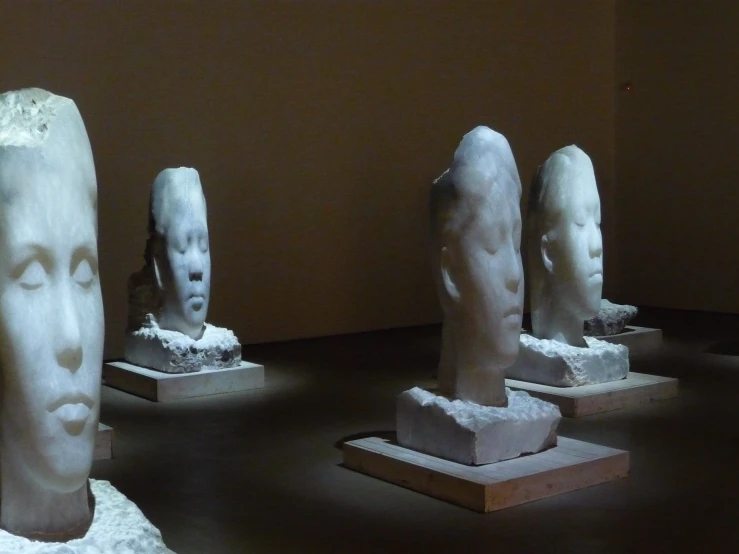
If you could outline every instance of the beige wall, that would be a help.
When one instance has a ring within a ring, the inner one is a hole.
[[[125,321],[127,275],[140,267],[144,243],[148,187],[159,169],[188,164],[200,169],[208,201],[214,274],[210,321],[233,328],[245,343],[359,331],[439,321],[439,314],[425,253],[426,195],[429,181],[445,169],[462,134],[477,124],[486,124],[504,133],[512,144],[526,188],[535,169],[553,150],[575,141],[594,158],[604,201],[608,284],[616,283],[616,251],[611,231],[614,160],[614,0],[517,0],[490,2],[441,1],[309,2],[32,2],[0,1],[0,83],[2,90],[36,85],[75,99],[85,119],[96,156],[100,201],[100,252],[107,325],[107,356],[120,355]]]
[[[739,205],[739,2],[732,0],[691,1],[619,0],[617,7],[617,74],[619,81],[633,80],[634,93],[618,95],[617,137],[618,225],[620,284],[619,297],[634,303],[662,307],[739,312],[739,253],[739,219],[736,212]]]

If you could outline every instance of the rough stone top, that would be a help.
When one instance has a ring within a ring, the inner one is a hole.
[[[580,347],[571,345],[552,339],[541,339],[527,333],[522,333],[520,337],[521,348],[537,352],[547,357],[556,358],[560,357],[575,358],[587,355],[594,356],[599,356],[606,352],[624,352],[628,353],[628,347],[598,339],[594,337],[587,336],[583,337],[586,343],[587,347]]]
[[[30,88],[5,93],[0,96],[0,147],[34,147],[42,145],[48,136],[50,128],[61,108],[70,104],[74,104],[72,100],[37,88]]]
[[[237,341],[235,335],[231,330],[205,323],[202,337],[196,340],[181,332],[161,328],[152,314],[147,314],[145,324],[140,328],[134,331],[132,335],[147,339],[152,339],[160,341],[168,348],[186,349],[195,348],[199,350],[211,350],[219,348],[227,348]]]
[[[414,387],[405,393],[410,395],[421,406],[433,406],[465,428],[473,432],[478,432],[492,423],[508,421],[514,419],[518,421],[536,421],[549,417],[556,418],[560,417],[559,408],[554,405],[533,397],[523,391],[517,391],[506,388],[506,393],[509,403],[507,407],[497,407],[485,406],[469,401],[458,399],[450,399],[418,387]]]

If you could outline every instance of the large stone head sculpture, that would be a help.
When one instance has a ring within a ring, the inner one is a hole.
[[[97,429],[104,333],[104,319],[98,268],[97,241],[97,187],[92,152],[83,121],[73,101],[38,89],[29,89],[0,95],[0,356],[2,363],[0,385],[0,525],[12,533],[40,538],[52,538],[84,532],[91,519],[87,485]]]
[[[529,201],[527,226],[529,255],[529,279],[533,334],[539,338],[556,340],[575,346],[584,346],[583,322],[597,315],[600,307],[603,279],[603,270],[600,201],[591,160],[581,149],[573,145],[555,151],[539,169],[532,183]]]
[[[181,332],[197,340],[202,336],[209,303],[211,271],[206,204],[198,172],[190,168],[164,169],[156,178],[152,186],[150,201],[149,239],[145,256],[154,281],[157,299],[156,319],[161,328]]]
[[[442,354],[439,369],[440,390],[446,394],[487,405],[503,406],[507,403],[504,385],[504,370],[514,362],[518,353],[523,299],[523,274],[520,253],[521,227],[520,207],[521,185],[512,152],[505,137],[481,125],[465,135],[455,153],[452,165],[431,187],[430,209],[432,264],[438,293],[444,314]]]

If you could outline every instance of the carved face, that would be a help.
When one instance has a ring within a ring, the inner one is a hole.
[[[581,166],[561,193],[559,200],[561,204],[561,212],[553,232],[548,233],[549,238],[543,248],[551,261],[551,278],[554,283],[554,289],[571,312],[584,320],[596,316],[599,311],[603,284],[603,270],[600,202],[592,166],[588,163]]]
[[[2,448],[42,486],[61,492],[72,492],[83,486],[90,471],[98,420],[104,333],[103,308],[98,274],[94,168],[76,166],[66,150],[52,143],[45,146],[44,151],[19,149],[0,158],[0,343],[2,362]]]
[[[495,187],[496,192],[472,208],[474,215],[469,226],[462,235],[458,245],[445,248],[442,253],[442,275],[448,290],[451,288],[456,300],[457,319],[463,327],[460,331],[471,341],[470,346],[475,349],[478,359],[484,359],[502,368],[510,366],[518,355],[523,303],[523,270],[520,252],[521,234],[521,218],[518,204]]]
[[[195,339],[200,338],[207,315],[209,300],[211,273],[211,266],[205,203],[199,188],[169,204],[173,211],[167,215],[167,225],[163,245],[155,259],[160,282],[165,298],[164,308],[159,323],[164,328],[180,331]]]

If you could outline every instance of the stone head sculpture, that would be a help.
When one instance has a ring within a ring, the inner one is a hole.
[[[507,406],[504,382],[504,370],[514,362],[518,353],[523,301],[523,273],[520,252],[521,228],[520,207],[521,185],[512,152],[505,137],[481,125],[465,135],[455,153],[452,165],[431,187],[430,210],[432,263],[437,290],[444,315],[442,350],[439,372],[440,389],[444,394],[486,405]]]
[[[149,236],[145,255],[146,263],[144,270],[148,275],[153,288],[154,301],[147,299],[144,311],[153,311],[158,324],[161,328],[181,332],[196,340],[202,336],[209,303],[211,270],[206,207],[206,203],[198,173],[195,169],[188,168],[164,169],[156,178],[152,186],[150,201]]]
[[[90,144],[83,122],[73,101],[36,88],[0,94],[0,356],[2,363],[0,385],[0,525],[9,532],[41,539],[54,539],[84,533],[91,520],[87,481],[91,466],[98,421],[104,334],[104,321],[97,257],[97,193],[96,176]]]
[[[600,201],[591,160],[581,149],[573,145],[561,149],[552,154],[539,169],[532,183],[529,200],[527,228],[529,255],[529,282],[533,333],[538,338],[555,340],[574,346],[585,346],[583,335],[583,322],[597,315],[600,307],[603,279],[603,270]]]

